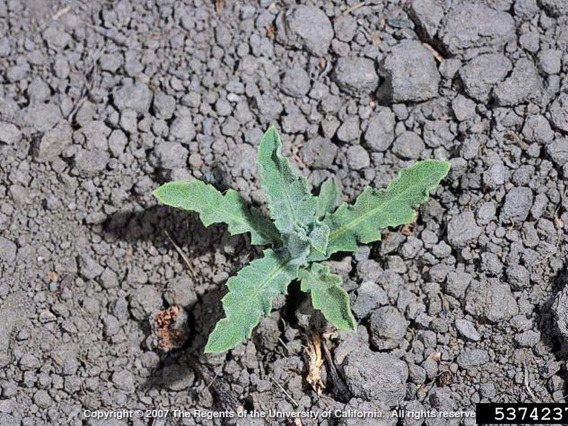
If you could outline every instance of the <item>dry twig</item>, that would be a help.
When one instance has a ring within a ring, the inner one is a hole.
[[[70,4],[57,11],[52,17],[51,19],[55,21],[57,20],[72,10],[72,5]]]
[[[363,7],[367,6],[367,2],[365,1],[363,1],[348,8],[339,15],[338,16],[334,18],[334,20],[338,18],[340,16],[344,16],[349,14]]]
[[[299,405],[293,398],[274,378],[270,376],[270,378],[281,390],[288,398],[292,403],[295,407],[298,407]]]
[[[534,402],[536,402],[536,398],[531,388],[530,387],[529,380],[529,376],[526,358],[523,362],[524,370],[524,384],[527,391],[527,392],[533,401]]]
[[[167,230],[164,230],[164,232],[180,256],[181,256],[190,272],[195,276],[195,272],[191,266],[189,259],[183,252],[179,246],[175,241]]]

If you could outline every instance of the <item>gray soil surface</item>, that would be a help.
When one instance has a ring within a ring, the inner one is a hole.
[[[99,425],[150,424],[151,418],[96,420],[85,418],[85,412],[139,409],[301,411],[349,410],[389,412],[394,406],[411,410],[471,411],[478,402],[565,402],[567,369],[568,297],[566,262],[568,227],[568,7],[564,0],[519,0],[309,1],[300,6],[292,1],[117,0],[107,1],[0,0],[0,425],[79,424]],[[422,158],[449,159],[454,167],[411,226],[386,231],[382,242],[333,259],[329,265],[343,277],[359,327],[356,333],[325,330],[320,394],[308,381],[312,342],[321,325],[295,283],[247,342],[225,355],[203,356],[205,340],[220,315],[226,279],[259,254],[246,237],[230,237],[223,226],[204,228],[195,215],[160,206],[149,192],[165,181],[197,178],[241,192],[251,204],[264,204],[254,157],[260,138],[271,122],[281,130],[287,154],[317,190],[322,181],[334,175],[350,201],[367,185],[383,188],[402,168]],[[300,420],[169,418],[155,419],[152,424],[297,424],[474,425],[475,419],[411,418]]]

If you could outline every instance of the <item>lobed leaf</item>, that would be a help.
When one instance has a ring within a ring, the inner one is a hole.
[[[356,327],[356,322],[352,314],[349,303],[349,296],[342,287],[342,280],[340,276],[330,273],[328,266],[316,263],[312,263],[309,268],[304,268],[299,271],[299,278],[301,281],[301,290],[310,293],[313,307],[321,311],[325,318],[337,328],[343,330],[354,330]]]
[[[264,253],[264,257],[253,261],[235,276],[230,278],[227,283],[229,291],[222,301],[226,317],[218,322],[214,330],[210,335],[205,349],[205,353],[217,353],[224,352],[235,347],[246,339],[250,337],[253,329],[259,322],[262,315],[268,316],[271,312],[273,299],[279,294],[286,294],[288,284],[298,276],[298,266],[292,264],[289,256],[267,249]]]
[[[320,192],[317,198],[316,215],[319,219],[323,219],[323,218],[327,213],[331,213],[334,211],[341,196],[340,190],[334,178],[330,178],[324,182],[321,186]]]
[[[329,241],[327,256],[339,251],[356,251],[358,243],[368,243],[380,240],[382,229],[412,222],[416,214],[415,209],[427,200],[430,192],[437,187],[439,183],[447,174],[450,168],[450,163],[445,161],[427,160],[415,164],[401,171],[398,177],[389,184],[387,188],[378,190],[367,187],[358,197],[353,205],[343,204],[331,215],[326,215],[324,222],[330,227]]]
[[[307,236],[309,229],[315,222],[316,199],[310,192],[307,180],[296,173],[292,168],[288,159],[282,155],[282,144],[279,134],[272,125],[264,135],[259,146],[258,155],[262,185],[266,190],[271,216],[276,226],[282,234],[289,235],[295,233],[299,233]]]
[[[195,180],[190,182],[172,182],[164,184],[154,191],[153,195],[164,204],[174,207],[199,213],[200,218],[204,225],[208,226],[215,223],[226,223],[231,234],[236,235],[248,232],[251,234],[251,243],[260,244],[278,243],[281,239],[279,232],[271,222],[262,216],[258,210],[248,208],[240,195],[235,190],[228,190],[224,195],[212,186],[201,181]]]

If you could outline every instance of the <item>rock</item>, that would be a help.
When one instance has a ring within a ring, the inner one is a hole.
[[[410,6],[409,14],[411,18],[416,24],[421,32],[425,35],[427,39],[434,39],[439,27],[441,21],[444,16],[444,9],[442,1],[438,0],[413,0]]]
[[[32,354],[28,353],[26,353],[21,357],[19,361],[19,365],[23,370],[28,371],[37,370],[41,365],[40,360]]]
[[[145,286],[138,289],[132,296],[130,300],[130,311],[133,317],[138,320],[146,320],[150,314],[161,309],[162,307],[162,299],[160,294],[153,288],[149,286]]]
[[[18,143],[22,138],[22,134],[18,127],[11,123],[4,122],[0,121],[0,143],[2,143],[10,145],[14,145]]]
[[[126,370],[122,369],[114,372],[111,378],[112,383],[119,389],[130,393],[134,392],[135,388],[134,378],[133,374]]]
[[[122,130],[118,129],[113,131],[110,135],[108,140],[109,148],[113,156],[118,157],[123,153],[128,143],[128,140],[126,135]]]
[[[476,281],[471,283],[466,294],[465,303],[465,307],[467,312],[479,318],[488,320],[493,323],[507,321],[518,314],[518,306],[509,286],[500,282],[496,279],[489,279],[481,283]]]
[[[514,264],[507,268],[506,273],[509,285],[515,290],[521,290],[528,287],[530,283],[530,274],[528,270],[523,266],[518,264]]]
[[[254,338],[257,348],[271,353],[275,351],[280,344],[280,331],[278,322],[276,319],[268,317],[269,318],[261,318],[259,325],[254,329]]]
[[[43,390],[38,390],[34,395],[33,400],[34,402],[39,408],[44,409],[50,408],[53,405],[53,401],[51,397],[47,391]]]
[[[221,116],[229,116],[233,110],[231,103],[226,99],[223,98],[219,98],[216,103],[215,105],[215,109],[218,115]]]
[[[312,6],[299,5],[290,8],[278,16],[277,23],[277,39],[282,43],[296,47],[305,49],[312,54],[316,56],[322,56],[326,54],[328,50],[334,35],[333,29],[330,21],[326,14],[319,8]]]
[[[360,170],[369,167],[370,163],[370,158],[368,152],[360,145],[353,145],[348,148],[346,154],[347,158],[347,162],[349,166],[352,170]]]
[[[562,15],[568,15],[568,4],[563,0],[540,0],[540,4],[548,13],[554,17],[559,17]]]
[[[468,320],[462,319],[456,319],[455,324],[458,331],[461,335],[473,341],[478,341],[481,339],[481,335],[479,333],[476,329],[474,324]]]
[[[97,149],[108,150],[108,141],[107,139],[111,132],[110,128],[106,126],[104,122],[99,120],[94,120],[87,123],[77,132],[74,134],[77,142],[84,138],[84,144],[87,149]]]
[[[17,248],[16,244],[9,240],[5,238],[0,236],[0,258],[4,265],[10,265],[15,261],[17,253]]]
[[[540,70],[546,74],[551,75],[559,74],[561,70],[562,64],[562,51],[554,49],[548,49],[544,50],[541,50],[538,55],[538,65]]]
[[[364,318],[380,306],[388,304],[388,297],[385,291],[379,286],[373,282],[369,281],[364,281],[357,289],[357,296],[353,305],[352,310],[356,317],[360,319]]]
[[[176,105],[176,101],[174,97],[166,94],[162,92],[158,92],[154,97],[153,102],[153,110],[157,117],[162,118],[166,120],[170,119],[173,115],[175,110]]]
[[[120,324],[118,320],[115,316],[111,315],[104,315],[102,318],[104,332],[107,337],[111,337],[119,333],[120,329]]]
[[[514,187],[508,191],[501,215],[505,219],[510,219],[521,222],[526,220],[530,212],[533,202],[534,197],[531,189],[526,187]]]
[[[99,149],[87,150],[79,148],[76,153],[74,158],[76,170],[83,176],[92,176],[105,170],[110,159],[110,156],[108,152]]]
[[[527,330],[526,332],[515,334],[515,340],[517,344],[521,347],[533,348],[540,341],[541,337],[541,333],[537,331],[533,330]]]
[[[546,153],[554,163],[560,166],[564,166],[568,161],[568,138],[563,137],[561,138],[557,138],[552,142],[548,143],[546,146]]]
[[[404,159],[417,159],[425,148],[424,142],[420,136],[414,132],[410,131],[403,131],[396,139],[392,147],[392,152],[398,156]]]
[[[34,157],[37,161],[42,162],[51,161],[59,157],[59,156],[66,148],[72,144],[72,128],[66,123],[61,123],[61,124],[45,133],[38,141],[34,148]]]
[[[57,350],[52,353],[52,359],[56,367],[56,371],[64,376],[74,376],[79,368],[80,364],[78,359],[78,355],[74,347],[64,347]]]
[[[333,24],[334,28],[335,36],[338,40],[348,43],[354,38],[357,33],[357,22],[355,18],[351,15],[345,15],[341,14],[334,19]]]
[[[315,138],[305,143],[300,152],[302,160],[307,166],[318,169],[326,169],[331,167],[338,151],[338,147],[328,139],[322,138]]]
[[[139,82],[124,85],[115,91],[113,95],[114,105],[121,111],[128,109],[141,114],[148,112],[152,103],[153,93],[147,85]]]
[[[109,72],[114,73],[123,65],[123,58],[122,54],[118,53],[112,54],[105,53],[100,56],[99,62],[101,69]]]
[[[558,329],[562,336],[568,339],[568,286],[565,286],[557,295],[552,307],[552,311],[556,325]]]
[[[259,113],[259,115],[263,120],[271,122],[277,119],[283,111],[283,107],[281,103],[269,94],[263,94],[265,95],[255,97],[255,103]]]
[[[405,362],[389,354],[372,352],[367,349],[361,348],[350,353],[345,357],[341,365],[346,383],[354,397],[361,398],[368,401],[372,401],[382,407],[392,407],[397,405],[404,399],[406,392],[406,384],[408,377],[408,368]]]
[[[371,315],[369,322],[369,326],[371,337],[371,342],[380,350],[392,349],[398,347],[400,343],[404,338],[408,325],[403,315],[395,308],[391,306],[386,306],[378,309]]]
[[[297,112],[282,117],[282,130],[286,133],[304,133],[307,129],[309,124],[303,114]]]
[[[190,115],[184,114],[182,115],[177,115],[173,121],[170,127],[170,136],[184,143],[188,143],[193,141],[196,136],[196,132],[194,124],[192,119]]]
[[[409,370],[409,381],[418,385],[425,383],[427,376],[425,369],[415,364],[408,364]]]
[[[499,257],[494,253],[489,252],[485,252],[481,254],[481,269],[489,275],[495,276],[499,276],[502,272],[503,268],[503,265]]]
[[[78,259],[79,269],[81,276],[87,280],[91,280],[96,278],[102,274],[104,270],[98,263],[98,262],[91,257],[85,254],[81,254]]]
[[[358,116],[347,116],[337,131],[337,137],[339,141],[348,143],[360,139],[360,122]]]
[[[104,270],[100,277],[100,282],[103,288],[108,289],[115,288],[119,286],[119,283],[117,275],[113,270],[107,267]]]
[[[527,142],[549,143],[554,137],[554,133],[548,121],[544,116],[540,115],[530,115],[526,117],[525,122],[522,129],[522,134]]]
[[[539,50],[540,46],[540,36],[538,31],[529,31],[519,36],[519,45],[525,50],[529,52],[534,54]]]
[[[197,296],[195,292],[193,280],[186,276],[175,278],[169,281],[167,287],[164,297],[166,301],[170,306],[174,305],[178,305],[184,308],[188,308],[197,301]]]
[[[163,142],[155,146],[153,153],[159,167],[169,170],[186,167],[188,156],[188,151],[181,143],[175,142]]]
[[[385,79],[378,91],[378,97],[385,101],[394,103],[405,102],[421,102],[437,96],[440,77],[433,55],[419,41],[406,40],[396,45],[381,63],[379,67],[379,75]]]
[[[305,96],[309,91],[311,87],[311,81],[309,76],[307,72],[302,68],[298,66],[295,66],[286,72],[282,81],[281,87],[282,91],[290,96],[297,98],[301,98]]]
[[[332,76],[334,80],[341,89],[354,96],[360,96],[367,95],[376,90],[379,82],[379,78],[376,72],[374,62],[370,59],[357,57],[355,58],[339,58],[334,68]]]
[[[47,28],[43,33],[43,37],[46,43],[49,48],[55,51],[61,51],[68,46],[72,39],[71,36],[58,27],[52,25]]]
[[[473,2],[462,4],[457,4],[443,19],[438,34],[439,39],[446,50],[453,55],[464,54],[473,54],[477,52],[484,52],[495,51],[501,48],[507,43],[514,41],[516,36],[514,19],[508,13],[493,9],[481,3]]]
[[[8,38],[3,38],[0,42],[0,58],[4,58],[8,56],[9,56],[10,52],[11,52],[10,41]]]
[[[40,78],[36,76],[32,81],[26,90],[30,103],[40,103],[45,101],[51,96],[51,91],[48,85]]]
[[[378,152],[383,152],[388,150],[392,144],[394,140],[395,116],[391,110],[383,107],[379,109],[377,113],[370,118],[364,137],[365,144],[371,151]]]
[[[483,175],[483,182],[490,188],[496,188],[504,184],[506,179],[508,175],[508,171],[503,162],[498,158],[489,168]]]
[[[502,54],[486,54],[475,57],[459,70],[459,75],[466,93],[471,97],[481,102],[487,102],[491,96],[493,88],[506,77],[512,68],[512,62]]]
[[[561,93],[554,101],[549,108],[551,120],[553,125],[557,128],[565,132],[568,132],[568,93]]]
[[[459,366],[463,369],[469,369],[469,368],[482,366],[490,361],[487,351],[479,349],[465,349],[457,358],[457,362]]]
[[[475,116],[476,103],[462,95],[458,95],[452,102],[452,109],[457,120],[460,121],[464,121]]]
[[[192,369],[187,366],[183,366],[178,364],[171,364],[173,365],[168,365],[163,368],[162,373],[161,380],[164,387],[172,391],[178,392],[190,388],[195,380],[195,375]]]
[[[448,243],[455,248],[461,248],[476,240],[480,236],[482,229],[478,227],[475,221],[474,213],[469,211],[461,213],[450,220],[448,224],[447,233]]]
[[[542,91],[543,83],[536,67],[532,61],[523,57],[517,61],[510,75],[494,89],[494,96],[498,105],[503,106],[515,106],[521,103],[526,102],[539,96]]]
[[[55,127],[62,119],[61,110],[57,105],[50,103],[42,103],[40,104],[35,104],[30,106],[25,110],[24,119],[27,124],[38,132],[43,133]]]

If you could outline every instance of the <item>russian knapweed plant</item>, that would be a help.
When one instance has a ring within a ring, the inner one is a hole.
[[[335,209],[340,194],[335,182],[329,179],[322,186],[319,196],[312,195],[307,180],[296,173],[282,153],[282,143],[276,128],[270,127],[263,137],[258,150],[258,156],[262,185],[266,192],[272,221],[264,217],[257,208],[249,207],[235,190],[229,190],[223,194],[210,185],[200,181],[166,183],[152,193],[162,202],[170,206],[197,212],[205,226],[225,222],[231,235],[250,233],[252,244],[273,246],[264,250],[263,257],[252,262],[227,281],[228,292],[222,300],[225,314],[210,335],[205,349],[205,353],[219,353],[232,349],[249,337],[262,316],[270,314],[274,298],[280,294],[286,294],[288,285],[297,278],[300,282],[302,291],[310,293],[313,307],[321,311],[325,318],[339,329],[354,330],[356,322],[351,312],[347,293],[343,290],[341,277],[330,272],[329,267],[321,263],[335,253],[355,251],[360,243],[365,244],[380,240],[382,229],[410,223],[415,219],[415,209],[427,200],[430,193],[448,173],[450,165],[447,161],[428,160],[419,162],[406,169],[384,189],[365,188],[352,205],[345,203]]]

